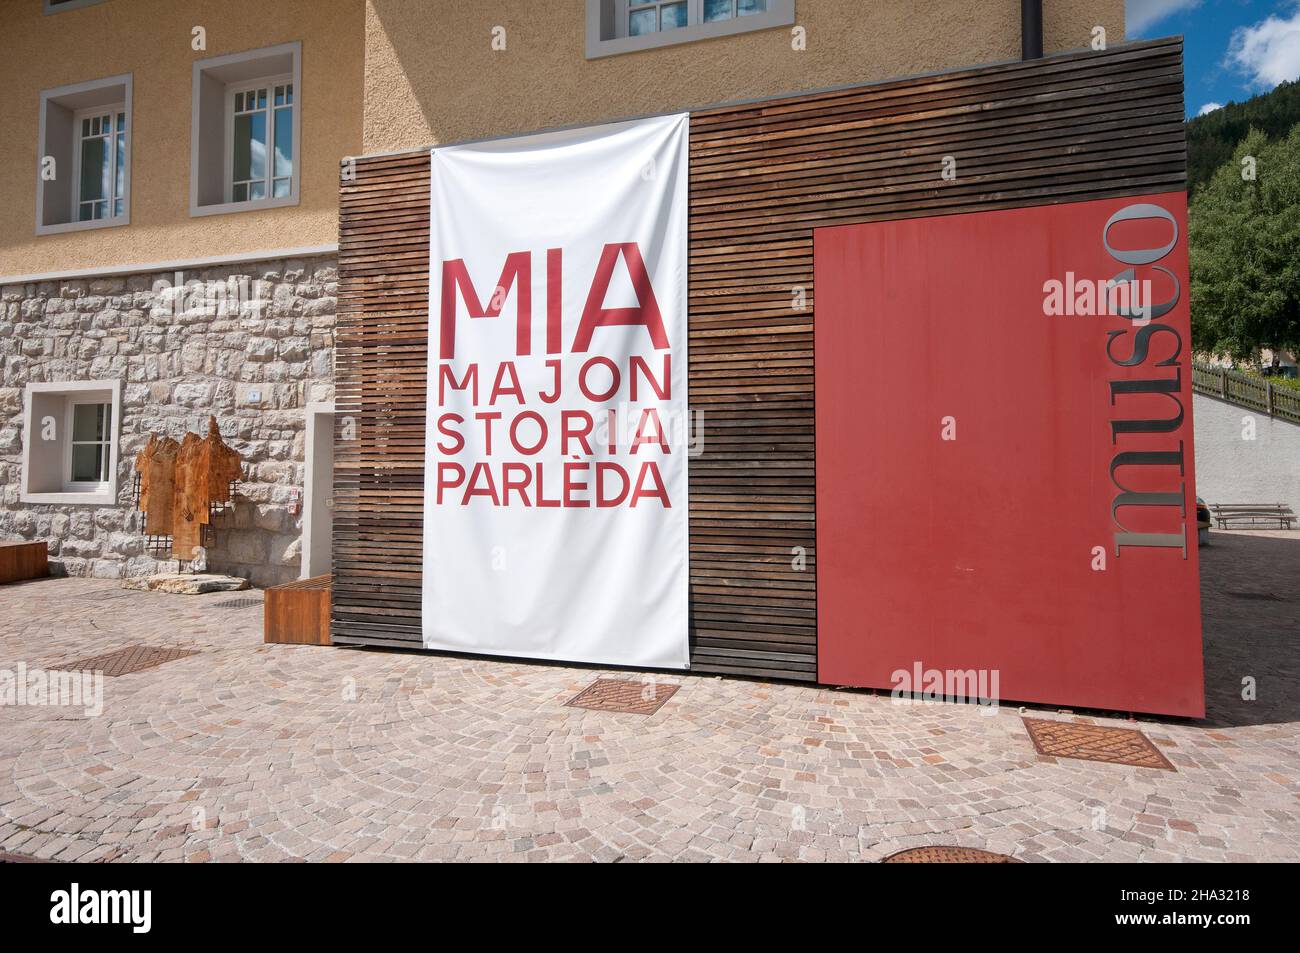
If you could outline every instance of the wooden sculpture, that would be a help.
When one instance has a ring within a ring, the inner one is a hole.
[[[135,468],[140,474],[139,508],[145,515],[145,529],[156,535],[170,534],[173,518],[173,501],[176,455],[180,449],[180,444],[172,438],[152,434],[146,446],[136,457]]]
[[[229,502],[231,483],[241,478],[241,463],[239,454],[224,443],[219,433],[215,417],[210,417],[207,437],[188,432],[180,444],[168,437],[151,436],[148,444],[137,456],[135,466],[141,476],[140,509],[146,513],[146,528],[151,535],[171,535],[171,556],[179,559],[192,560],[203,543],[203,528],[210,520],[211,504]]]

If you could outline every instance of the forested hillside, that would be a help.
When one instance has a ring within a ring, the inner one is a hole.
[[[1300,82],[1287,82],[1280,85],[1270,92],[1253,97],[1241,103],[1231,103],[1208,114],[1191,119],[1187,124],[1188,158],[1188,193],[1194,195],[1233,154],[1252,128],[1262,131],[1269,139],[1283,139],[1300,120]]]

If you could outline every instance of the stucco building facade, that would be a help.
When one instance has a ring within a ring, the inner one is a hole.
[[[133,458],[152,433],[202,432],[210,415],[245,462],[245,475],[231,511],[220,515],[206,562],[265,586],[329,569],[329,446],[338,283],[339,187],[351,157],[699,107],[1013,60],[1021,51],[1019,0],[860,3],[855,0],[692,0],[627,4],[628,0],[468,3],[457,0],[4,0],[0,164],[17,172],[0,180],[0,538],[48,540],[55,572],[110,577],[145,574],[177,565],[151,547],[133,502]],[[1043,49],[1052,53],[1119,43],[1124,35],[1124,0],[1047,2],[1043,16]]]

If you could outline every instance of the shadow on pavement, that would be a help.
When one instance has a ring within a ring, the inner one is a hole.
[[[1206,727],[1218,727],[1300,722],[1300,532],[1215,531],[1200,553],[1205,651]],[[1245,701],[1242,696],[1244,678],[1254,678],[1256,701]]]

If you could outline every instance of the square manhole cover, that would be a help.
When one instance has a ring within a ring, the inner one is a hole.
[[[262,607],[264,604],[261,598],[242,597],[229,599],[214,603],[210,608],[217,609],[243,609],[257,607]]]
[[[102,671],[105,677],[115,677],[142,671],[171,661],[198,653],[191,650],[135,645],[99,656],[48,666],[49,670],[78,671]]]
[[[1042,755],[1153,768],[1175,771],[1174,767],[1144,733],[1137,730],[1039,719],[1021,718],[1038,753]]]
[[[926,846],[900,851],[884,858],[881,863],[1021,863],[1009,856],[979,849],[956,846]]]
[[[643,682],[630,680],[601,678],[567,702],[566,706],[601,711],[632,713],[646,715],[654,714],[678,689],[679,685],[647,681]]]

